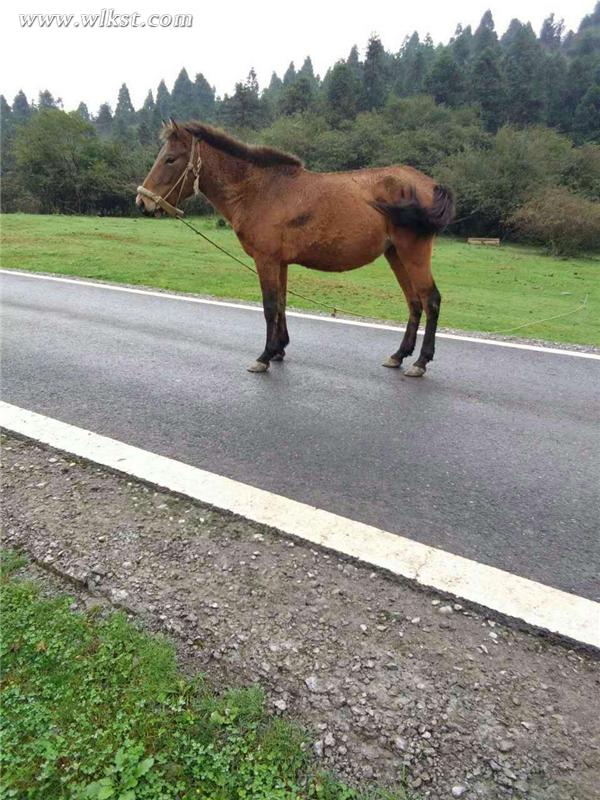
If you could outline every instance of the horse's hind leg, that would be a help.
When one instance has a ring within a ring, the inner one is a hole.
[[[285,349],[290,342],[287,326],[285,311],[286,307],[287,289],[288,265],[283,263],[280,268],[278,292],[278,305],[276,325],[277,329],[277,336],[279,343],[279,351],[273,356],[272,361],[282,361],[285,356]]]
[[[401,344],[398,350],[384,362],[383,366],[394,368],[400,367],[404,358],[412,354],[415,346],[417,333],[422,312],[422,303],[412,284],[409,274],[399,257],[395,248],[391,246],[384,254],[391,267],[405,296],[409,311],[409,318]]]
[[[418,237],[411,231],[399,229],[393,233],[393,241],[399,257],[406,269],[416,293],[425,311],[427,319],[421,351],[416,361],[404,374],[411,377],[420,377],[425,373],[428,363],[433,359],[435,347],[435,338],[441,302],[441,296],[435,284],[431,271],[431,258],[433,243],[433,237]]]

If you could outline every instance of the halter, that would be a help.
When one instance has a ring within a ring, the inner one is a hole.
[[[188,162],[185,168],[175,183],[164,197],[163,197],[142,186],[137,187],[137,193],[150,199],[171,217],[184,217],[184,211],[178,208],[185,181],[190,171],[194,176],[194,193],[199,193],[199,185],[198,185],[201,163],[202,163],[200,155],[196,148],[197,140],[192,135],[192,140]],[[179,185],[179,190],[175,205],[173,205],[166,200]]]

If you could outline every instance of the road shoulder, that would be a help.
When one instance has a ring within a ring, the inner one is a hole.
[[[503,625],[485,616],[336,556],[278,535],[265,527],[126,478],[92,464],[11,435],[4,442],[4,542],[25,551],[42,568],[68,580],[82,605],[101,597],[139,617],[149,629],[166,631],[175,641],[182,664],[192,671],[204,671],[217,686],[258,682],[266,688],[273,710],[300,719],[313,733],[313,747],[326,765],[354,783],[371,778],[390,785],[407,775],[410,785],[429,798],[449,797],[454,787],[465,787],[464,797],[522,796],[550,800],[594,798],[600,762],[600,734],[597,720],[599,669],[593,657]]]

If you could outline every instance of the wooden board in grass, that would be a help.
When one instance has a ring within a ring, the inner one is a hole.
[[[471,245],[497,246],[500,246],[500,238],[489,238],[471,237],[467,239],[467,243]]]

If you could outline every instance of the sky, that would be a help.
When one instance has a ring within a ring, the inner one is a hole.
[[[4,0],[0,8],[0,90],[10,102],[20,88],[32,99],[44,88],[61,98],[67,111],[76,107],[82,99],[93,113],[106,100],[114,107],[119,86],[126,81],[135,107],[139,107],[150,88],[154,90],[162,77],[170,88],[183,65],[192,79],[200,71],[220,94],[233,92],[235,83],[245,77],[252,66],[256,70],[261,87],[267,84],[274,69],[281,76],[292,59],[299,68],[307,54],[311,56],[316,72],[322,75],[331,64],[346,56],[355,42],[362,52],[371,33],[379,34],[387,50],[398,51],[406,35],[416,30],[423,36],[429,31],[435,43],[448,41],[459,23],[476,27],[486,7],[491,9],[500,35],[513,17],[531,22],[537,32],[544,18],[552,12],[565,19],[566,27],[576,29],[582,17],[592,11],[595,0],[457,0],[451,3],[371,0],[355,4],[350,0],[300,0],[293,3],[238,0],[200,2],[191,0],[145,0],[136,7],[135,0],[81,0],[76,4],[71,0]],[[193,14],[192,28],[136,27],[76,27],[60,28],[20,27],[19,14],[70,14],[97,13],[105,8],[121,14],[140,13],[139,22],[146,21],[149,14]]]

